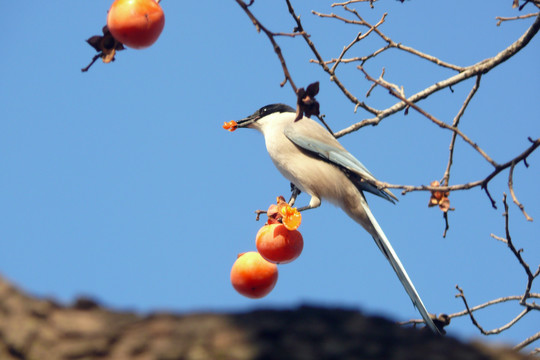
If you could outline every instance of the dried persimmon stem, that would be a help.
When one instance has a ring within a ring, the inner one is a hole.
[[[443,238],[446,238],[447,232],[449,229],[448,212],[443,212],[443,217],[445,221],[445,229],[443,233]]]
[[[86,67],[81,69],[82,72],[87,72],[92,65],[101,57],[101,54],[98,54],[94,56],[92,60]]]
[[[265,214],[268,212],[265,210],[257,210],[255,211],[256,215],[256,219],[254,220],[258,221],[260,220],[260,216],[261,214]]]

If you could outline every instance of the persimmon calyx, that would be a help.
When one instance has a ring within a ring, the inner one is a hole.
[[[296,230],[300,226],[301,222],[301,215],[296,208],[292,208],[285,200],[283,196],[278,196],[276,205],[272,204],[269,208],[267,214],[269,218],[268,224],[280,222],[289,230]]]
[[[450,192],[446,191],[442,191],[432,190],[430,199],[428,205],[429,207],[438,206],[442,212],[446,212],[453,209],[450,208],[450,202],[448,197]],[[439,182],[435,180],[429,184],[433,187],[437,187],[441,186]]]
[[[297,208],[293,208],[288,205],[284,205],[280,210],[282,215],[283,215],[282,222],[285,227],[289,230],[295,230],[300,226],[302,218],[302,216],[300,212],[298,212]]]
[[[93,36],[86,40],[87,43],[95,49],[98,53],[92,60],[89,65],[82,69],[81,68],[82,72],[87,72],[97,59],[101,58],[104,63],[109,63],[115,60],[116,51],[120,51],[125,49],[122,43],[115,39],[110,32],[107,26],[103,26],[102,31],[103,35],[97,35]]]

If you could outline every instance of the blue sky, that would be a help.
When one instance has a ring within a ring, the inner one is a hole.
[[[96,63],[88,73],[80,73],[95,53],[83,40],[100,33],[110,1],[78,2],[3,2],[0,6],[6,16],[0,24],[5,52],[0,59],[0,202],[0,274],[30,293],[69,302],[79,295],[88,295],[113,308],[143,312],[166,310],[182,313],[197,311],[240,311],[261,307],[290,307],[305,303],[350,307],[403,320],[419,317],[390,267],[365,231],[330,204],[304,214],[301,230],[305,241],[304,253],[293,263],[281,267],[277,286],[267,298],[255,301],[238,296],[229,283],[229,270],[238,253],[255,249],[254,237],[262,222],[255,222],[253,212],[272,203],[277,195],[288,195],[289,183],[278,174],[266,153],[261,134],[248,130],[229,133],[220,128],[223,122],[244,117],[267,103],[296,101],[289,86],[279,87],[284,75],[267,37],[258,33],[235,1],[221,1],[217,4],[162,0],[167,22],[160,40],[149,49],[122,51],[113,64]],[[427,207],[428,193],[407,193],[396,206],[375,197],[367,198],[373,211],[402,260],[430,312],[454,313],[463,309],[462,301],[454,297],[459,283],[472,306],[502,296],[522,294],[526,280],[522,269],[505,246],[490,237],[491,232],[504,237],[502,194],[507,191],[507,171],[490,183],[490,191],[500,207],[494,211],[482,190],[451,193],[450,233],[443,239],[444,224],[440,210]],[[495,16],[515,16],[510,0],[493,3],[410,0],[378,2],[373,10],[366,5],[357,5],[365,19],[375,24],[385,11],[389,14],[381,30],[393,39],[463,67],[492,56],[516,40],[534,21],[530,19],[496,26]],[[537,36],[522,52],[484,76],[478,92],[462,120],[461,129],[501,164],[528,147],[527,136],[538,138],[539,40]],[[442,177],[446,166],[450,135],[411,110],[408,116],[397,114],[372,127],[368,127],[339,140],[381,180],[396,184],[425,184]],[[278,38],[291,73],[298,87],[320,80],[319,103],[331,127],[337,131],[369,116],[350,104],[317,66],[308,62],[313,57],[301,39]],[[539,153],[530,156],[528,170],[520,163],[513,174],[518,196],[536,222],[526,222],[516,205],[510,204],[511,236],[534,271],[540,262],[538,188]],[[403,85],[408,96],[453,74],[410,55],[391,51],[366,65],[366,70],[377,77],[385,66],[387,80]],[[338,12],[329,1],[292,2],[325,60],[336,57],[361,29],[312,15],[309,11]],[[492,170],[487,163],[464,142],[458,140],[451,180],[454,184],[482,179]],[[451,122],[473,84],[472,79],[419,104],[443,121]],[[283,2],[256,0],[252,10],[271,31],[290,32],[294,25]],[[532,314],[495,340],[514,344],[539,331],[540,315]],[[485,328],[499,327],[522,310],[515,304],[506,304],[477,314]],[[351,91],[362,99],[370,85],[352,64],[338,74]],[[467,318],[458,318],[449,329],[453,335],[470,338],[480,335]],[[396,102],[385,91],[375,90],[367,102],[380,110]],[[372,38],[350,52],[356,56],[366,55],[383,44]],[[297,200],[303,205],[310,200],[305,194]]]

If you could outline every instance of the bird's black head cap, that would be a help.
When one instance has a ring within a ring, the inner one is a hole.
[[[272,104],[264,106],[257,110],[256,114],[258,114],[259,118],[275,113],[291,112],[295,113],[296,111],[295,109],[288,105],[280,103],[276,104]]]
[[[290,112],[295,113],[296,111],[295,109],[288,105],[280,103],[276,104],[272,104],[268,105],[262,107],[256,111],[251,115],[237,122],[238,127],[246,127],[251,124],[264,117],[274,113],[279,113]]]

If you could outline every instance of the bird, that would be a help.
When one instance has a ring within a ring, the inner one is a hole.
[[[293,192],[290,202],[291,206],[300,192],[308,193],[311,197],[308,205],[297,209],[301,211],[319,207],[323,199],[339,207],[351,218],[362,226],[372,237],[380,250],[389,262],[413,303],[418,310],[427,326],[436,334],[442,333],[434,323],[400,260],[368,206],[364,193],[371,193],[393,203],[398,199],[387,189],[382,189],[373,184],[376,179],[368,169],[339,143],[331,133],[317,122],[305,116],[297,119],[296,110],[289,105],[278,103],[264,106],[248,116],[235,122],[235,128],[249,128],[257,130],[263,134],[267,151],[275,166],[284,177],[290,181]]]

